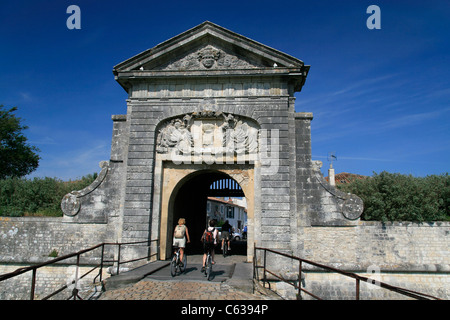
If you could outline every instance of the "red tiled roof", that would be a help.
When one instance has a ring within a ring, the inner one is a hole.
[[[236,207],[240,207],[245,209],[246,211],[246,208],[234,203],[233,204],[232,198],[228,198],[228,200],[226,200],[221,198],[211,197],[206,198],[211,201],[214,201],[226,204],[235,206]]]
[[[359,179],[364,179],[368,177],[366,176],[344,172],[342,173],[335,174],[335,181],[336,185],[341,184],[351,183],[353,181]],[[325,177],[325,181],[329,181],[329,177]]]

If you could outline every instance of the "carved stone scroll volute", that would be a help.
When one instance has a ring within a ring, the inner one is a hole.
[[[90,185],[83,189],[78,191],[73,191],[69,193],[64,196],[61,202],[61,208],[64,214],[71,217],[75,216],[79,213],[81,206],[81,198],[89,194],[99,187],[104,180],[108,172],[109,168],[109,161],[101,161],[99,164],[101,171],[97,177]]]

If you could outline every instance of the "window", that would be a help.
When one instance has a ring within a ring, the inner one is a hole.
[[[234,219],[234,207],[228,207],[227,210],[227,218]]]

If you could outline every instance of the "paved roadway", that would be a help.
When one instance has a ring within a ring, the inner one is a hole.
[[[245,262],[247,256],[239,255],[233,255],[224,258],[221,254],[216,254],[215,259],[216,264],[213,267],[212,279],[209,282],[201,271],[202,255],[188,255],[188,261],[185,273],[174,277],[171,276],[169,266],[164,266],[163,268],[141,278],[135,278],[136,280],[131,280],[125,285],[117,285],[117,288],[111,287],[105,292],[101,295],[100,300],[270,300],[277,299],[276,296],[263,294],[258,292],[253,292],[252,280],[252,264]]]

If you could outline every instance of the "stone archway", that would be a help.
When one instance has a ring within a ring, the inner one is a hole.
[[[170,162],[163,162],[157,174],[161,183],[155,195],[160,197],[160,204],[159,209],[156,200],[154,203],[155,217],[152,222],[152,234],[160,239],[159,248],[161,261],[167,259],[170,255],[173,228],[180,217],[186,218],[191,240],[191,252],[198,252],[201,248],[200,237],[205,227],[206,201],[211,183],[221,178],[230,178],[236,181],[241,187],[247,201],[247,219],[248,229],[247,252],[247,261],[252,261],[254,237],[254,167],[248,164],[236,165],[176,165]]]

